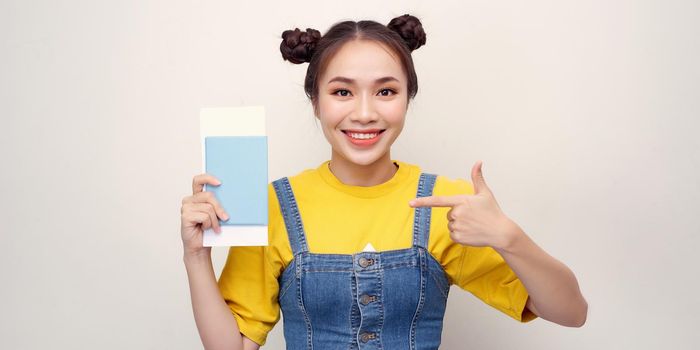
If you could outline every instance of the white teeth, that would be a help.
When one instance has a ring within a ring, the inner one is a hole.
[[[356,133],[349,133],[349,134],[352,138],[359,139],[370,139],[375,137],[379,134],[377,133],[366,134]]]

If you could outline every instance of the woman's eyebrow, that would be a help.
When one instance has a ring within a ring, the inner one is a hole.
[[[337,76],[328,81],[328,85],[329,84],[336,81],[351,84],[355,84],[355,80],[354,79],[346,78],[348,77]],[[394,81],[398,82],[399,80],[391,76],[387,76],[385,77],[379,78],[375,80],[375,83],[378,84],[384,83],[390,81]]]

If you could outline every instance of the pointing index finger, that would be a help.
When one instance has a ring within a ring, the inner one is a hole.
[[[416,198],[410,201],[409,204],[412,207],[452,207],[462,202],[459,196],[429,196],[427,197],[422,197]]]

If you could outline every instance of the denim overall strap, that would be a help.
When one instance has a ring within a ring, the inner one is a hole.
[[[428,249],[428,246],[430,229],[431,207],[420,207],[416,208],[415,207],[413,241],[413,245]],[[417,197],[424,197],[431,196],[437,176],[429,173],[421,173],[418,184]]]
[[[294,256],[301,252],[307,252],[308,250],[302,222],[294,195],[288,179],[286,176],[273,182],[273,186],[275,189],[286,227],[291,248]]]

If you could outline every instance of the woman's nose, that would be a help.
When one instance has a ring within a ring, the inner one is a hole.
[[[365,93],[361,98],[357,99],[356,113],[351,114],[354,116],[350,119],[363,123],[367,123],[377,119],[378,117],[372,97]]]

